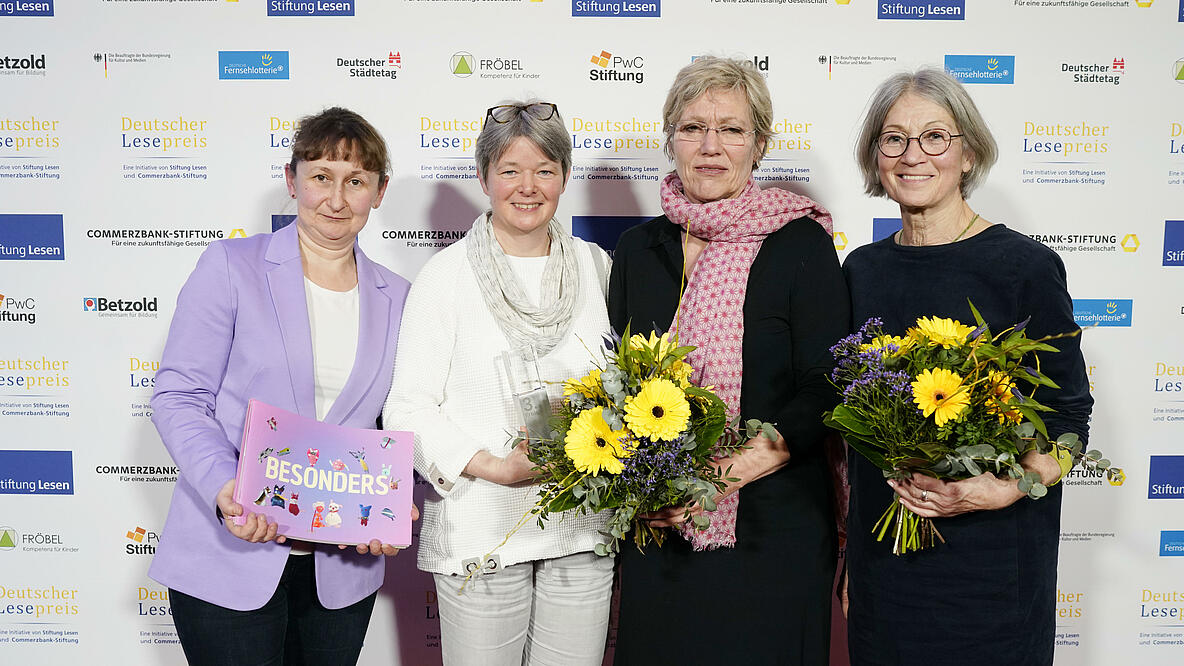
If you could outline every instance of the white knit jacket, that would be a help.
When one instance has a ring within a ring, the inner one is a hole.
[[[538,486],[508,487],[460,474],[475,453],[483,449],[504,457],[520,424],[511,396],[500,355],[511,347],[484,303],[468,258],[464,238],[433,256],[415,279],[403,311],[392,386],[383,413],[383,428],[413,431],[415,470],[433,485],[425,497],[419,542],[418,567],[427,572],[464,575],[464,560],[478,559],[494,548],[537,501]],[[538,364],[554,408],[562,395],[562,380],[585,375],[600,358],[601,336],[610,329],[605,304],[604,287],[589,250],[603,254],[603,250],[578,238],[573,240],[580,272],[580,292],[570,334]],[[606,538],[600,534],[608,516],[569,513],[552,517],[541,530],[533,520],[497,551],[502,566],[589,551]]]

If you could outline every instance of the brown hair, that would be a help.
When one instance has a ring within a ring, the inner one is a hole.
[[[301,118],[293,138],[291,167],[294,172],[298,162],[322,159],[350,161],[360,165],[364,170],[378,173],[384,181],[388,176],[388,151],[384,139],[374,127],[357,113],[341,107],[332,107],[319,113]]]

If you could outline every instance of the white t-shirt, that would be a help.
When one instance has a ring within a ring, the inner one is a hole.
[[[357,286],[347,292],[337,292],[318,286],[306,277],[305,288],[312,338],[314,369],[314,391],[317,420],[323,420],[344,387],[353,368],[357,350],[359,323],[359,291]]]

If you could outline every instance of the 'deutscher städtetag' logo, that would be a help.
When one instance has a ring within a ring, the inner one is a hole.
[[[54,17],[54,0],[6,0],[0,2],[0,17]]]
[[[278,79],[285,80],[289,79],[289,51],[218,51],[219,67],[219,79],[228,80],[259,79]]]
[[[345,70],[350,78],[362,78],[396,80],[403,63],[401,52],[392,50],[385,54],[368,57],[337,57],[335,61],[338,70]]]
[[[337,16],[355,16],[355,0],[268,0],[267,5],[267,16],[292,17]]]
[[[877,19],[914,20],[965,20],[965,0],[899,0],[894,2],[878,2],[877,7]]]
[[[946,71],[963,83],[972,84],[1014,84],[1015,56],[1011,55],[945,55],[944,67]]]
[[[1071,75],[1072,82],[1079,85],[1095,85],[1099,84],[1116,86],[1120,84],[1126,71],[1125,57],[1114,57],[1109,59],[1092,62],[1081,61],[1060,63],[1060,71],[1065,74]]]
[[[619,1],[597,0],[572,0],[572,17],[632,18],[651,17],[661,17],[661,0],[656,0],[649,2],[623,0]]]

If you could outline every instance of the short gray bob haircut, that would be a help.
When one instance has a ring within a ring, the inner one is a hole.
[[[487,116],[484,120],[484,125],[476,141],[475,156],[481,180],[486,183],[489,166],[498,161],[517,137],[525,137],[534,143],[545,156],[561,165],[563,177],[565,181],[572,165],[572,145],[563,120],[557,108],[550,119],[543,121],[521,109],[508,122],[500,123]],[[541,102],[537,98],[525,101],[509,100],[501,101],[498,105],[513,105],[522,107]]]
[[[884,81],[872,95],[855,147],[854,154],[863,178],[865,193],[874,196],[887,196],[880,180],[877,167],[878,151],[877,144],[886,117],[893,105],[906,94],[913,94],[933,102],[946,110],[954,120],[956,133],[962,133],[963,148],[970,151],[973,161],[971,169],[962,175],[960,186],[962,196],[966,197],[983,182],[998,157],[998,148],[994,138],[972,99],[962,84],[944,70],[928,67],[912,72],[899,73]]]
[[[760,146],[761,150],[754,157],[754,170],[767,151],[772,137],[773,110],[770,92],[764,78],[751,61],[706,55],[699,57],[679,71],[669,91],[663,107],[663,130],[666,136],[664,151],[669,159],[674,160],[672,141],[678,123],[687,107],[709,90],[729,91],[738,89],[744,93],[754,125],[754,146]]]

